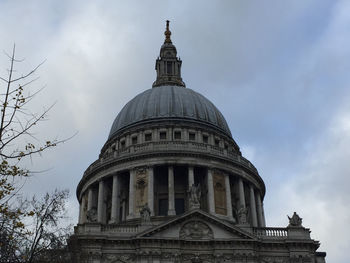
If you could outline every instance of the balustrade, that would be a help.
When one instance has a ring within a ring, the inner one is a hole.
[[[267,227],[265,228],[255,228],[253,229],[253,233],[257,236],[261,238],[287,238],[288,236],[288,232],[287,228],[277,228]]]
[[[106,225],[102,226],[102,232],[106,232],[121,233],[137,233],[138,231],[138,226],[132,225],[115,225],[111,224],[113,225]]]

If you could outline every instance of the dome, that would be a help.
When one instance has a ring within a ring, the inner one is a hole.
[[[121,130],[127,127],[145,122],[159,120],[178,120],[180,119],[202,123],[218,129],[230,137],[232,137],[231,133],[226,121],[220,111],[215,106],[215,105],[202,95],[190,89],[180,86],[161,86],[144,91],[126,104],[120,112],[114,121],[108,138],[111,138]]]

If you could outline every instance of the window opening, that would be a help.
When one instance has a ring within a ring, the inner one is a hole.
[[[190,132],[189,135],[189,140],[190,140],[194,141],[196,136],[195,137],[195,133]]]
[[[145,141],[151,141],[152,139],[152,134],[150,133],[146,133],[145,136]]]
[[[165,140],[166,138],[166,132],[160,132],[160,138],[161,140]]]
[[[181,131],[175,131],[174,134],[174,139],[179,140],[181,139]]]

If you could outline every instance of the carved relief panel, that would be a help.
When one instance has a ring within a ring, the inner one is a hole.
[[[213,232],[211,228],[206,224],[200,221],[192,221],[185,223],[180,230],[179,234],[180,238],[187,239],[212,239],[213,237]]]
[[[225,184],[225,175],[222,173],[218,171],[214,171],[213,174],[214,197],[215,209],[215,213],[225,215],[227,215],[226,193]]]
[[[136,174],[134,188],[135,186],[135,189],[134,210],[136,214],[139,214],[140,210],[144,207],[147,202],[148,196],[148,178],[147,169],[145,168],[139,168],[141,169],[137,169]]]

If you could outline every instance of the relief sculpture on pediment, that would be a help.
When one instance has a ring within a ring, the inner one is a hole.
[[[183,225],[181,229],[179,234],[180,238],[187,239],[212,239],[213,237],[213,232],[208,225],[200,221],[190,221]]]

